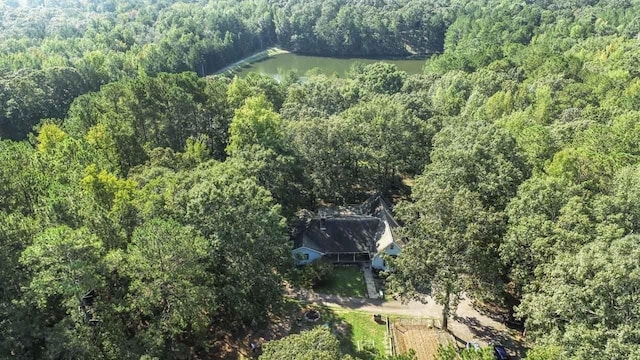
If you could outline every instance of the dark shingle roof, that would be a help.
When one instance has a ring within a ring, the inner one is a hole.
[[[307,218],[296,227],[292,236],[294,243],[294,248],[305,247],[324,253],[366,252],[375,253],[395,238],[393,229],[399,226],[391,214],[391,204],[378,192],[361,204],[347,207],[322,208],[318,211],[325,216],[325,229],[321,230],[321,216],[317,215],[313,219],[307,211]],[[388,234],[380,241],[385,231],[385,223],[389,224],[392,236]]]
[[[367,252],[372,253],[376,253],[376,243],[382,234],[385,226],[383,221],[376,217],[362,216],[364,217],[327,218],[325,221],[325,229],[321,230],[321,219],[311,219],[306,221],[297,232],[294,236],[294,248],[305,247],[313,249],[323,253]]]

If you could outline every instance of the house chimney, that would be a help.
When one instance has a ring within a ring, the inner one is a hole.
[[[326,229],[326,217],[323,215],[320,220],[320,229],[323,231],[327,230]]]

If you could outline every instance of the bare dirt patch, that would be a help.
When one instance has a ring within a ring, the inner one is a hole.
[[[435,321],[432,319],[397,319],[391,325],[391,329],[392,337],[395,348],[395,352],[399,354],[406,353],[411,349],[415,350],[418,359],[430,360],[435,358],[439,344],[446,344],[452,341],[450,335],[443,331],[435,327]]]

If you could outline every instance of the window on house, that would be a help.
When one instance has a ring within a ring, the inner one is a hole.
[[[303,253],[305,254],[301,254],[301,260],[309,260],[309,254],[307,253]]]
[[[389,248],[391,250],[395,249],[394,248],[394,246],[392,243]]]

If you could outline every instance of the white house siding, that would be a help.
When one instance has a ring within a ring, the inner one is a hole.
[[[315,250],[305,247],[301,247],[296,249],[292,250],[292,253],[294,260],[297,265],[304,265],[314,261],[321,258],[322,254]],[[305,254],[308,255],[308,259],[302,260]]]
[[[401,250],[401,248],[394,243],[393,243],[388,246],[381,252],[375,255],[376,256],[372,259],[372,263],[371,266],[376,269],[385,270],[386,270],[386,267],[384,261],[382,257],[382,254],[391,255],[396,255],[400,254]]]
[[[392,244],[394,244],[394,238],[389,224],[385,219],[384,224],[384,230],[376,244],[376,248],[378,253],[381,253],[384,249],[388,247]]]

